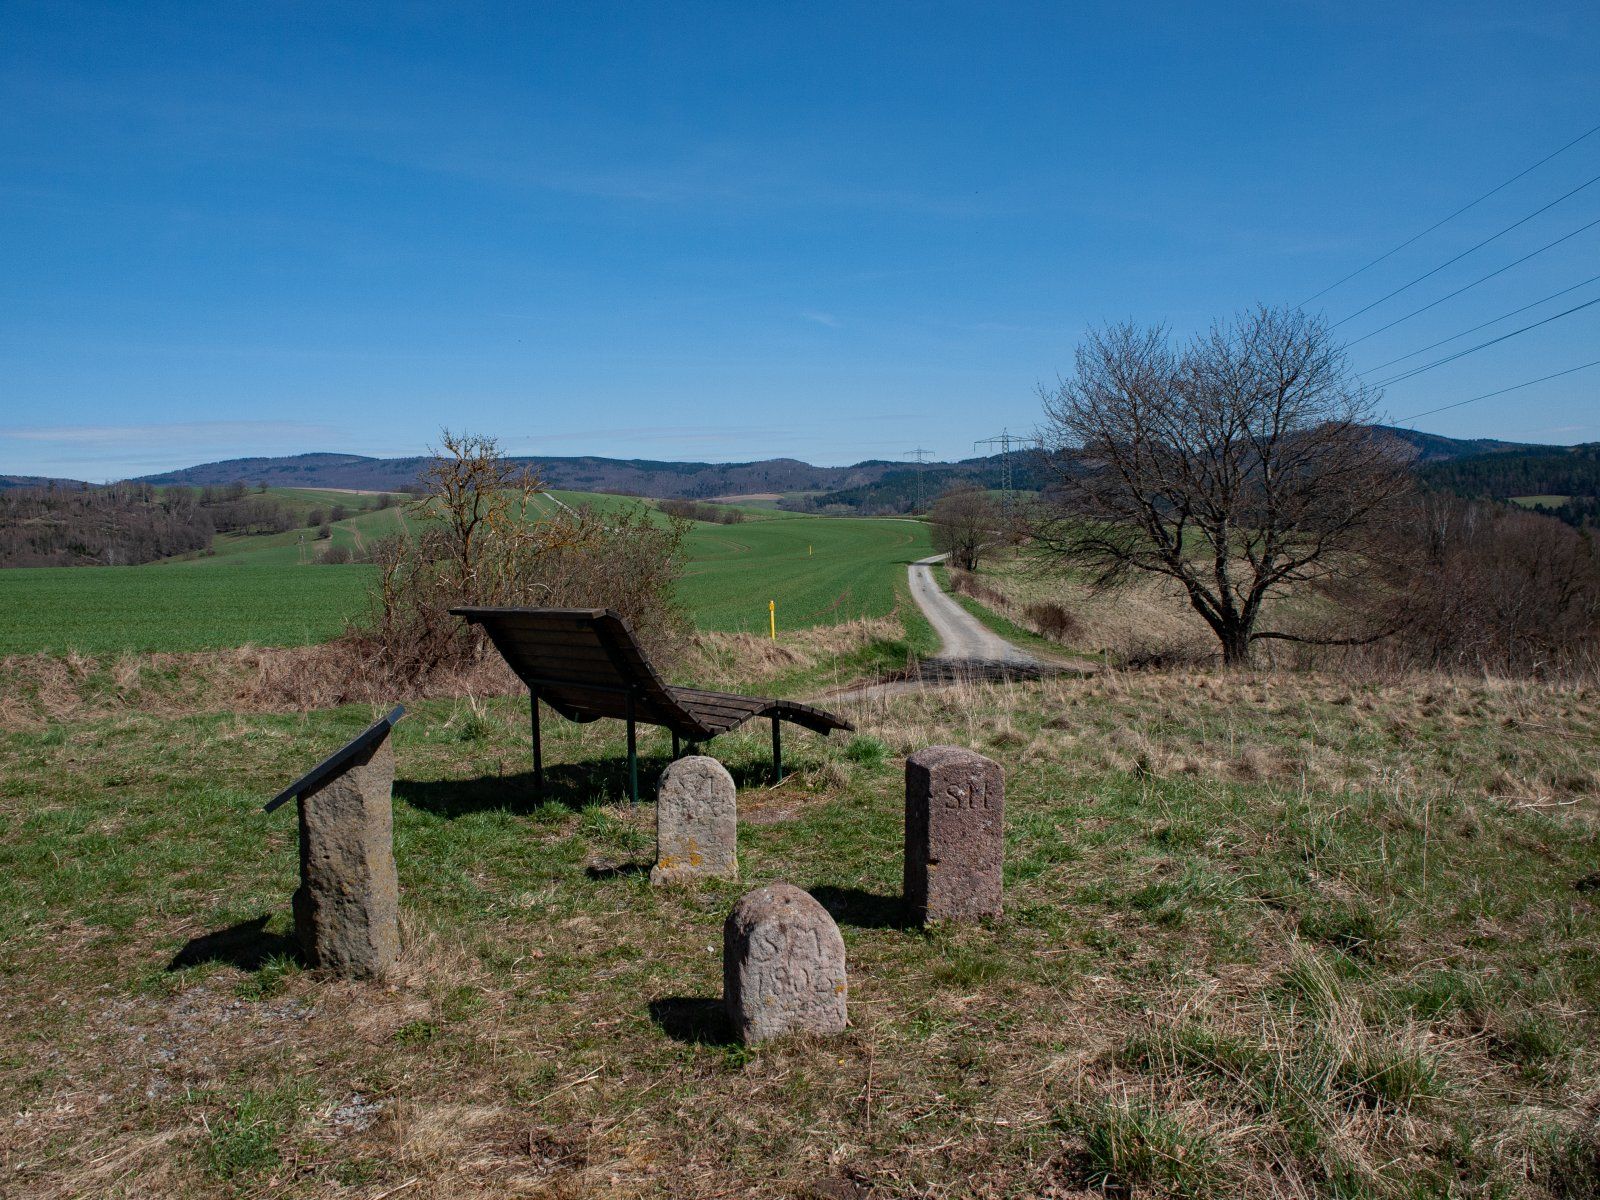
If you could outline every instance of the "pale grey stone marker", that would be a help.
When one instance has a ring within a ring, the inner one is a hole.
[[[966,920],[999,915],[1002,909],[1004,842],[1004,773],[999,764],[975,752],[952,746],[934,746],[910,756],[906,765],[904,895],[912,917],[922,923]]]
[[[275,798],[267,807],[268,812],[291,798],[298,799],[301,884],[293,896],[296,935],[309,963],[343,977],[378,980],[388,974],[398,954],[398,880],[393,855],[391,791],[396,767],[389,732],[404,710],[398,707]]]
[[[737,793],[734,781],[725,767],[712,757],[698,755],[681,758],[668,765],[659,787],[657,806],[657,862],[651,873],[651,883],[661,885],[708,877],[737,878]]]
[[[792,1033],[837,1034],[845,1030],[847,992],[844,942],[834,921],[820,903],[803,890],[785,883],[777,883],[745,894],[732,909],[724,928],[724,999],[730,1020],[743,1043],[755,1044]]]

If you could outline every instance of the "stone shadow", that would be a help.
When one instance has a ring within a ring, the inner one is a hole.
[[[649,1004],[650,1019],[668,1036],[683,1043],[714,1046],[732,1046],[740,1044],[721,998],[673,996],[652,1000]]]
[[[210,962],[228,963],[248,972],[258,971],[273,957],[286,957],[304,965],[304,957],[298,941],[291,936],[269,932],[264,928],[270,919],[270,913],[220,930],[191,938],[168,963],[166,970],[177,971]]]
[[[654,866],[653,862],[635,862],[602,865],[592,864],[585,868],[585,875],[592,880],[602,880],[639,875],[648,875]]]
[[[810,893],[839,924],[847,924],[860,928],[910,929],[918,926],[901,895],[883,895],[858,888],[821,885],[808,889]]]

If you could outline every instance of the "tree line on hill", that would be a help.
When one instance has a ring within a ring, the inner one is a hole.
[[[94,565],[133,565],[209,549],[215,533],[267,533],[284,531],[294,526],[294,515],[277,501],[250,493],[243,483],[197,488],[156,488],[146,483],[122,483],[100,486],[17,488],[0,492],[0,567]]]
[[[97,486],[81,484],[0,489],[0,568],[19,567],[99,565],[136,565],[180,555],[209,552],[216,534],[250,535],[284,533],[300,523],[293,508],[238,481],[222,485],[157,487],[140,481]],[[322,540],[331,537],[331,524],[349,516],[347,506],[336,504],[327,509],[313,508],[304,521]],[[387,508],[395,499],[385,494],[368,503]]]
[[[683,500],[664,500],[657,503],[659,510],[667,515],[690,521],[721,524],[738,524],[746,518],[742,510],[727,505]]]
[[[1470,499],[1501,500],[1525,496],[1548,496],[1564,498],[1555,504],[1538,504],[1539,509],[1574,527],[1600,525],[1600,442],[1570,447],[1535,448],[1497,453],[1424,466],[1418,474],[1426,486]]]

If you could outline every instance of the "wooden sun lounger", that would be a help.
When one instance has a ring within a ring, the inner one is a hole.
[[[626,720],[630,794],[635,803],[638,796],[636,723],[661,726],[673,732],[673,758],[679,755],[681,739],[694,744],[729,731],[754,718],[771,718],[774,776],[782,779],[780,722],[787,721],[826,735],[833,730],[853,731],[853,724],[831,713],[798,702],[671,686],[661,679],[638,644],[628,623],[613,610],[459,607],[449,611],[483,628],[517,676],[529,687],[536,787],[543,788],[539,714],[540,700],[571,721],[586,722],[606,717]]]

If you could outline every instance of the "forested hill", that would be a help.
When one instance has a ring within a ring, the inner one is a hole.
[[[1495,454],[1427,465],[1420,472],[1421,480],[1428,486],[1472,498],[1505,500],[1515,497],[1539,497],[1536,506],[1575,526],[1600,523],[1600,442],[1561,448],[1542,448]]]
[[[1500,453],[1426,465],[1420,471],[1421,479],[1432,486],[1475,498],[1504,499],[1517,496],[1550,495],[1600,495],[1600,442],[1570,447],[1553,448],[1549,447]]]
[[[1403,442],[1415,450],[1417,464],[1428,464],[1517,451],[1546,451],[1559,448],[1546,445],[1511,442],[1494,439],[1458,439],[1407,428],[1379,425],[1374,428]]]

